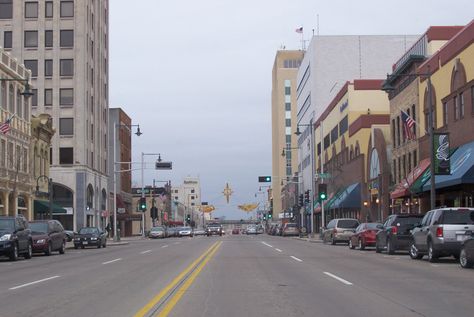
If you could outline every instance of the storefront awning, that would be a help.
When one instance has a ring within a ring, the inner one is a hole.
[[[37,213],[47,213],[49,209],[49,201],[38,200],[34,200],[34,211]],[[67,214],[67,210],[53,202],[52,204],[53,214]]]
[[[470,142],[459,147],[450,157],[451,171],[451,175],[437,175],[435,178],[435,184],[436,188],[444,188],[457,185],[464,184],[474,184],[474,142]],[[430,183],[426,182],[423,186],[423,191],[430,191]]]
[[[409,196],[411,192],[410,193],[410,188],[418,179],[428,168],[430,164],[430,159],[424,159],[408,174],[406,178],[405,178],[398,184],[396,186],[394,191],[392,191],[390,195],[391,199],[394,199],[402,197]]]
[[[361,208],[361,187],[360,182],[349,185],[345,189],[341,190],[331,204],[330,209],[345,208]]]

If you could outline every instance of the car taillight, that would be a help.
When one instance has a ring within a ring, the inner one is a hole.
[[[436,237],[443,237],[443,227],[438,227],[436,230]]]
[[[392,226],[392,234],[397,234],[398,232],[398,227],[396,226]]]

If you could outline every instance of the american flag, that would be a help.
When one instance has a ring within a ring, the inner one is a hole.
[[[11,127],[11,122],[14,116],[9,117],[11,118],[7,118],[7,120],[0,125],[0,132],[4,134],[6,134],[10,131]]]
[[[299,34],[303,33],[303,27],[300,27],[295,30],[296,33],[301,33]]]
[[[416,138],[413,127],[416,123],[406,112],[402,111],[401,112],[402,122],[407,139],[415,140]]]

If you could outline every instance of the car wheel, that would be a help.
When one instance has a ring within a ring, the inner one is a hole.
[[[99,250],[102,246],[102,245],[100,241],[99,240],[97,247]]]
[[[11,261],[17,261],[18,259],[18,248],[17,243],[14,243],[13,246],[13,248],[11,252],[9,257]]]
[[[107,244],[106,246],[107,243],[105,239],[103,246],[103,248],[106,248]]]
[[[86,247],[83,245],[81,245],[81,249],[84,249]]]
[[[336,241],[333,236],[331,240],[331,245],[335,245],[336,243]]]
[[[349,242],[349,248],[351,249],[355,249],[355,247],[352,242],[352,239],[350,239]]]
[[[434,251],[432,242],[430,240],[428,243],[428,261],[432,263],[437,262],[438,258],[438,256],[436,252]]]
[[[410,243],[409,254],[411,259],[418,259],[418,260],[422,258],[424,256],[418,252],[418,250],[415,245],[413,241]]]
[[[464,248],[462,248],[460,252],[459,259],[460,266],[463,268],[471,268],[474,266],[474,262],[468,260],[466,252]]]
[[[74,249],[78,249],[78,246],[76,245],[74,245]]]
[[[24,258],[26,259],[30,259],[32,258],[33,250],[32,246],[32,242],[30,241],[28,244],[27,252],[25,253]]]
[[[359,239],[358,244],[359,250],[363,250],[365,249],[365,245],[362,240],[363,239]]]
[[[66,241],[63,241],[60,250],[59,248],[59,253],[62,254],[66,253],[65,252],[66,245]]]
[[[387,252],[388,254],[393,255],[395,252],[395,250],[392,242],[390,238],[387,241]]]
[[[379,245],[378,240],[376,240],[375,248],[375,252],[377,253],[381,253],[382,250]]]
[[[52,251],[52,249],[51,242],[48,242],[48,246],[46,252],[45,250],[45,255],[48,256],[50,256]]]

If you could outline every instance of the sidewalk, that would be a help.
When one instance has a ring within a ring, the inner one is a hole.
[[[305,241],[313,243],[323,243],[318,234],[318,236],[312,237],[314,238],[308,237],[294,237],[292,238],[298,240],[302,241]]]

